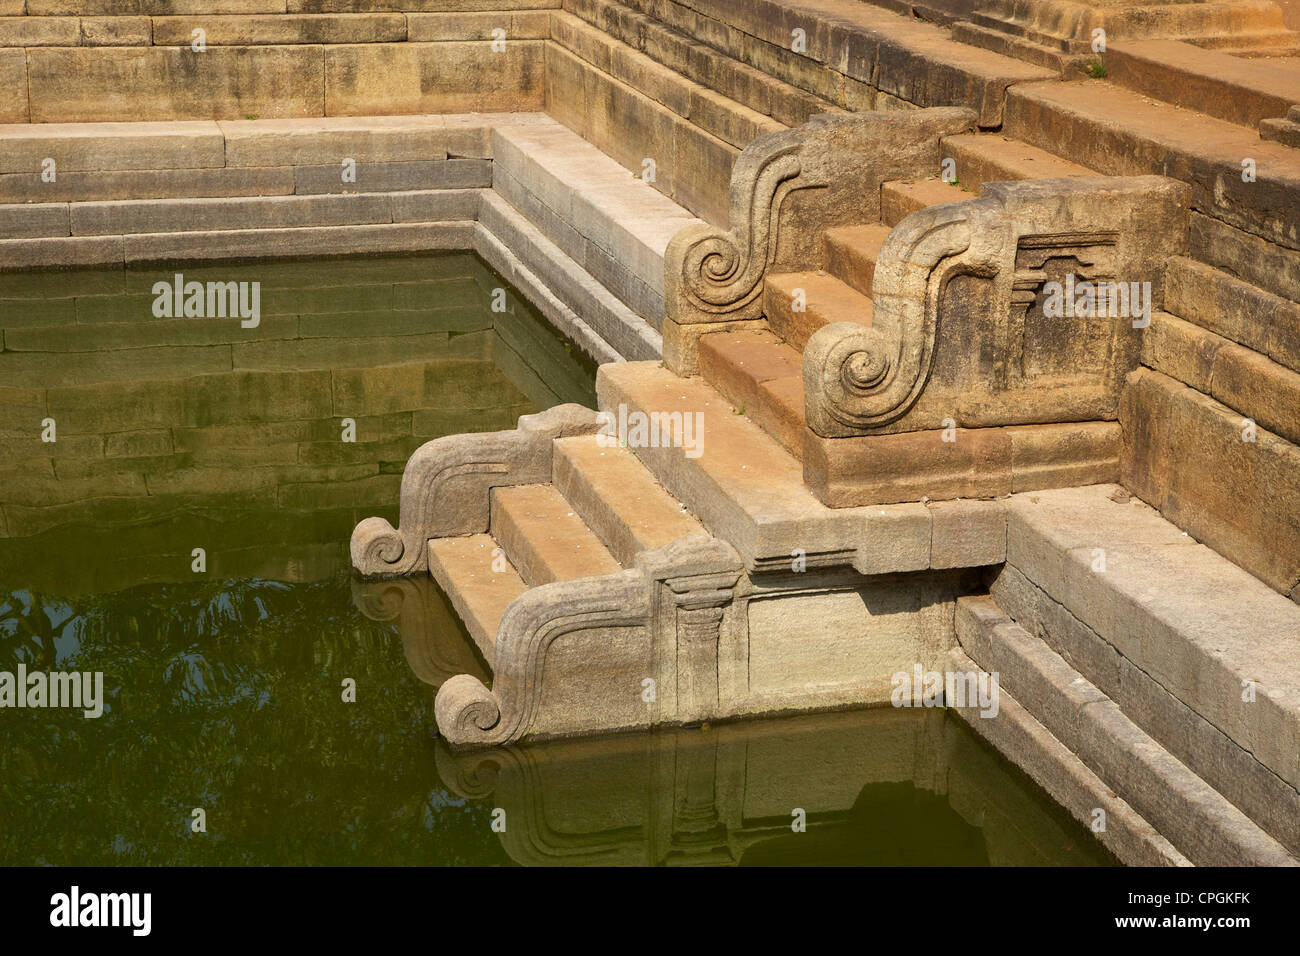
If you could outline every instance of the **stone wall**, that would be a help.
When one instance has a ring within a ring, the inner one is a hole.
[[[191,119],[231,119],[536,109],[542,102],[544,49],[549,32],[549,10],[560,6],[557,0],[122,0],[0,0],[0,88],[21,93],[0,103],[0,122],[71,122]],[[195,29],[204,31],[205,50],[195,52]]]

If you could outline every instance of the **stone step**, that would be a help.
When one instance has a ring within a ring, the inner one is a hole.
[[[741,149],[758,136],[786,128],[785,124],[696,82],[682,73],[666,67],[630,44],[579,17],[567,12],[557,12],[552,19],[552,42],[691,122],[695,126],[733,147]]]
[[[993,599],[984,595],[957,598],[956,629],[962,649],[985,671],[999,674],[999,683],[1119,795],[1162,833],[1194,864],[1226,866],[1257,865],[1298,865],[1288,850],[1132,721],[1117,704],[1048,645],[1012,621]]]
[[[124,200],[120,201],[0,205],[0,233],[4,238],[131,235],[152,233],[201,232],[423,222],[467,221],[476,219],[480,190],[462,189],[324,195]]]
[[[595,277],[626,305],[660,332],[664,316],[663,292],[664,254],[669,240],[682,228],[701,221],[577,134],[553,120],[494,130],[492,140],[494,189],[578,265]]]
[[[900,504],[854,508],[828,508],[806,488],[801,462],[748,416],[735,414],[733,403],[702,378],[682,379],[655,362],[603,364],[597,374],[598,407],[608,410],[626,406],[629,415],[695,415],[699,440],[693,452],[667,444],[635,448],[638,457],[669,493],[686,506],[709,532],[733,545],[751,571],[790,571],[792,559],[803,557],[808,568],[849,566],[866,575],[935,568],[984,566],[1002,561],[999,505],[995,502],[969,501]]]
[[[1187,257],[1176,257],[1168,261],[1165,282],[1165,306],[1166,310],[1207,330],[1253,350],[1294,371],[1300,372],[1300,304],[1270,293],[1214,267]]]
[[[466,536],[433,539],[428,544],[428,562],[430,573],[448,597],[491,670],[494,666],[494,650],[496,633],[502,615],[510,603],[526,591],[527,586],[505,557],[497,541],[490,534],[482,533]]]
[[[769,330],[742,330],[703,335],[699,341],[699,366],[702,377],[734,404],[736,413],[747,416],[775,439],[794,457],[801,459],[803,454],[803,434],[805,426],[801,354]]]
[[[1062,74],[1069,70],[1078,58],[1059,48],[1036,42],[1023,36],[1018,36],[1001,29],[995,29],[984,23],[960,21],[953,24],[952,35],[954,40]],[[1005,20],[998,23],[1005,25]]]
[[[530,587],[553,582],[596,576],[621,570],[619,563],[560,492],[551,483],[494,488],[491,494],[491,532],[525,583]]]
[[[1009,89],[1004,134],[1066,157],[1106,175],[1174,175],[1193,187],[1192,206],[1217,220],[1292,250],[1300,248],[1300,153],[1279,143],[1265,141],[1252,129],[1148,99],[1137,93],[1103,81],[1087,80],[1078,82],[1021,84]],[[1252,168],[1255,176],[1243,181],[1243,171]],[[1242,165],[1252,159],[1253,167]]]
[[[820,112],[837,112],[853,100],[843,99],[838,106],[827,99],[804,90],[678,30],[617,0],[571,0],[565,10],[639,50],[666,68],[787,126],[801,125]]]
[[[835,227],[824,232],[826,271],[870,299],[876,263],[880,249],[892,227],[876,224]]]
[[[1300,149],[1300,123],[1293,119],[1267,119],[1262,121],[1259,126],[1260,135],[1262,139],[1276,142],[1288,147]]]
[[[622,566],[631,568],[638,553],[665,545],[679,538],[704,531],[698,521],[660,485],[632,451],[609,443],[598,436],[578,436],[556,440],[554,444],[553,481],[556,488]]]
[[[1300,607],[1176,526],[1147,505],[1104,485],[1015,495],[1008,502],[1008,563],[993,583],[992,596],[1014,620],[1046,640],[1164,746],[1295,851],[1300,848],[1300,834],[1294,826],[1300,804],[1300,682]]]
[[[479,222],[475,230],[474,248],[513,284],[527,293],[549,321],[599,362],[648,359],[662,354],[662,337],[651,325],[572,259],[494,189],[484,193],[479,209]]]
[[[928,207],[972,200],[978,197],[957,185],[950,184],[936,178],[914,182],[893,181],[882,184],[881,209],[881,220],[892,228],[913,212]]]
[[[853,322],[870,326],[873,312],[871,300],[834,276],[817,272],[768,274],[764,277],[763,298],[764,314],[771,330],[797,352],[801,352],[812,334],[825,325],[835,322]]]
[[[941,156],[954,161],[957,181],[961,188],[977,193],[984,183],[991,182],[1059,178],[1073,176],[1093,176],[1098,174],[1082,166],[1060,158],[1042,149],[995,133],[983,134],[963,134],[946,137],[941,141]]]
[[[1242,58],[1180,41],[1143,38],[1109,44],[1104,59],[1109,81],[1155,99],[1253,129],[1263,120],[1283,117],[1300,96],[1300,73],[1294,64],[1283,61]]]
[[[1300,443],[1300,374],[1271,360],[1262,354],[1169,313],[1156,311],[1143,335],[1141,357],[1144,365],[1190,386],[1266,429],[1294,444]]]

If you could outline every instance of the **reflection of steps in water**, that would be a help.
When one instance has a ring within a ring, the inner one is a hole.
[[[471,640],[435,582],[428,575],[380,581],[363,581],[354,577],[352,581],[352,602],[366,617],[378,622],[397,621],[406,658],[413,672],[421,681],[436,687],[457,674],[469,673],[486,683],[490,682],[490,674],[478,655]]]
[[[439,775],[455,793],[505,809],[507,826],[500,838],[509,855],[520,864],[652,865],[826,862],[828,851],[834,861],[857,864],[1082,865],[1106,862],[1092,839],[1027,780],[943,711],[874,710],[722,725],[713,728],[551,742],[460,753],[438,746]],[[807,813],[807,833],[791,831],[794,809]]]
[[[383,507],[398,495],[402,467],[419,444],[442,435],[512,428],[519,416],[566,400],[594,404],[593,369],[540,322],[535,312],[475,257],[458,254],[421,258],[187,266],[167,269],[0,275],[0,323],[5,345],[0,362],[0,536],[28,536],[65,523],[119,524],[152,520],[188,505],[299,509]],[[190,281],[262,282],[262,318],[258,328],[244,329],[236,318],[154,319],[152,285],[179,272]],[[41,441],[45,418],[56,422],[57,442]],[[343,442],[343,419],[355,421],[355,442]]]
[[[353,508],[309,512],[223,509],[194,511],[183,505],[168,515],[162,502],[145,499],[136,503],[140,511],[152,510],[149,520],[136,523],[100,520],[87,524],[62,525],[29,537],[0,539],[0,583],[65,595],[110,593],[143,584],[192,583],[199,577],[192,570],[192,549],[204,548],[207,580],[257,579],[295,583],[322,581],[332,578],[348,568],[346,537],[357,518]],[[75,573],[69,573],[69,555],[75,555]]]

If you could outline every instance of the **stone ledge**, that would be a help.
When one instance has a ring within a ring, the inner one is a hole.
[[[1189,866],[1193,865],[1133,808],[1119,796],[1022,706],[1011,693],[1001,692],[998,719],[982,719],[978,708],[956,707],[949,708],[976,733],[1024,771],[1077,820],[1086,825],[1092,824],[1094,810],[1100,808],[1106,812],[1107,828],[1097,837],[1121,862],[1131,866]],[[964,651],[957,647],[949,654],[953,670],[963,673],[977,672],[980,668]]]
[[[1300,644],[1300,608],[1236,565],[1197,542],[1140,501],[1113,501],[1114,485],[1014,495],[1008,502],[1007,562],[1168,692],[1194,710],[1291,786],[1300,788],[1300,671],[1295,650]],[[1255,681],[1257,701],[1242,702],[1243,679]]]
[[[1005,566],[991,585],[991,597],[1020,625],[1047,643],[1050,647],[1117,704],[1130,719],[1294,853],[1300,853],[1300,833],[1294,824],[1300,817],[1300,793],[1188,705],[1177,698],[1101,636],[1038,588],[1013,566]]]
[[[1127,718],[1118,706],[1042,641],[1011,621],[991,599],[983,596],[957,599],[956,626],[961,647],[983,670],[1000,675],[999,686],[1021,701],[1030,701],[1031,713],[1117,793],[1171,840],[1195,865],[1298,865],[1285,848]],[[1000,715],[973,719],[998,720]]]

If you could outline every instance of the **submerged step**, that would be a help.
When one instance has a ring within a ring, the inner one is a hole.
[[[585,523],[568,501],[550,483],[496,488],[492,490],[491,515],[492,536],[499,542],[524,581],[531,587],[552,582],[597,576],[621,570],[619,563]]]
[[[824,234],[825,252],[828,272],[868,298],[872,295],[874,272],[880,249],[892,228],[881,223],[830,228]]]
[[[764,313],[770,328],[796,351],[801,352],[812,334],[825,325],[836,322],[852,322],[869,326],[872,320],[873,310],[871,300],[834,276],[815,272],[768,274],[764,279],[763,294]]]
[[[702,532],[704,528],[660,484],[629,449],[607,445],[595,435],[556,439],[554,444],[553,479],[555,486],[586,524],[607,547],[620,564],[630,567],[639,553],[665,545],[677,539]]]
[[[1295,865],[1297,861],[1276,840],[1129,719],[1115,703],[1044,642],[1013,622],[989,596],[974,596],[957,599],[957,634],[962,647],[982,669],[999,675],[1000,684],[1121,796],[1159,829],[1189,860],[1199,865]]]
[[[451,601],[456,611],[490,668],[494,667],[495,638],[500,620],[507,607],[527,590],[527,586],[507,560],[496,540],[489,534],[476,534],[467,536],[433,539],[428,544],[428,561],[430,573]]]

